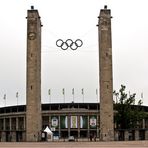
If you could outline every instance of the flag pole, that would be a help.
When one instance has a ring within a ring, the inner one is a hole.
[[[82,102],[84,103],[84,88],[82,88],[82,100],[83,98]]]
[[[65,104],[65,89],[63,88],[62,90],[64,102]]]
[[[5,93],[3,97],[4,101],[4,107],[6,107],[6,95]]]
[[[17,105],[18,107],[18,92],[16,92],[16,93]]]
[[[51,89],[48,90],[49,99],[49,103],[51,103]]]
[[[74,103],[74,87],[72,90],[73,100]]]
[[[142,91],[141,96],[142,104],[144,101],[143,92]]]
[[[98,89],[96,89],[96,100],[98,103]]]

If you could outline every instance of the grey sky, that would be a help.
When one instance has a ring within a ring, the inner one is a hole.
[[[42,102],[46,103],[49,102],[50,97],[48,94],[48,89],[51,89],[51,102],[63,102],[62,88],[65,88],[65,102],[71,102],[73,99],[72,92],[72,88],[75,88],[74,102],[83,102],[83,97],[81,93],[81,89],[84,88],[84,102],[97,102],[96,89],[98,86],[98,31],[96,26],[100,10],[104,5],[108,5],[108,7],[111,11],[113,17],[112,22],[113,59],[114,89],[119,89],[121,84],[125,84],[127,87],[127,91],[133,92],[137,93],[137,98],[140,98],[142,91],[144,95],[144,104],[148,104],[147,98],[148,96],[148,86],[147,81],[148,69],[146,65],[147,61],[148,50],[148,25],[147,16],[148,12],[147,5],[148,4],[147,0],[126,0],[122,1],[116,0],[20,0],[1,0],[0,11],[1,24],[0,31],[0,36],[1,40],[0,45],[0,68],[1,72],[0,77],[0,106],[4,106],[3,96],[6,94],[6,105],[16,105],[16,92],[19,92],[19,104],[25,104],[26,76],[26,21],[27,11],[32,4],[39,12],[43,26],[42,31]],[[69,50],[65,51],[60,50],[55,44],[56,40],[60,38],[64,40],[70,38],[74,40],[79,38],[83,40],[84,45],[76,51]]]

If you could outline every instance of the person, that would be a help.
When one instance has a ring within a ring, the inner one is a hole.
[[[93,137],[91,133],[90,135],[90,140],[91,142]]]
[[[96,141],[96,134],[94,134],[94,141]]]

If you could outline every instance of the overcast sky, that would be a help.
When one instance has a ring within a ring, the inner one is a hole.
[[[98,102],[96,91],[98,87],[99,72],[98,71],[98,30],[96,26],[100,10],[104,5],[108,5],[108,7],[111,11],[113,17],[112,22],[112,39],[113,61],[113,77],[114,89],[118,90],[121,84],[127,85],[127,91],[137,94],[137,98],[141,99],[141,93],[143,93],[143,97],[144,105],[148,105],[148,85],[147,81],[148,71],[147,61],[148,49],[148,21],[147,17],[148,11],[148,0],[68,0],[0,0],[0,16],[1,20],[0,27],[0,89],[0,106],[4,106],[4,94],[6,94],[6,105],[16,105],[17,103],[16,92],[18,92],[18,104],[26,104],[26,40],[27,22],[26,18],[28,10],[32,4],[39,12],[43,26],[42,31],[42,103],[59,103],[64,101],[64,97],[62,94],[62,88],[65,88],[65,102],[72,102],[74,97],[75,102]],[[57,39],[61,39],[65,40],[71,38],[74,41],[80,38],[83,42],[83,46],[74,51],[70,50],[64,51],[55,45]],[[84,95],[83,97],[80,90],[84,87]],[[51,96],[48,95],[48,90],[51,89]],[[72,95],[72,90],[74,87],[74,96]]]

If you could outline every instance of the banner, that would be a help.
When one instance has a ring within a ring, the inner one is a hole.
[[[61,129],[68,128],[68,120],[67,116],[60,116],[60,125]]]
[[[90,124],[90,128],[96,128],[97,122],[97,118],[94,114],[94,116],[90,116],[90,120],[89,118]]]
[[[71,126],[69,127],[73,128],[77,128],[77,124],[78,126],[77,121],[77,116],[71,116]]]
[[[58,116],[52,116],[51,119],[51,127],[53,127],[58,128],[59,124]]]
[[[80,116],[80,128],[87,129],[88,127],[88,116]]]

